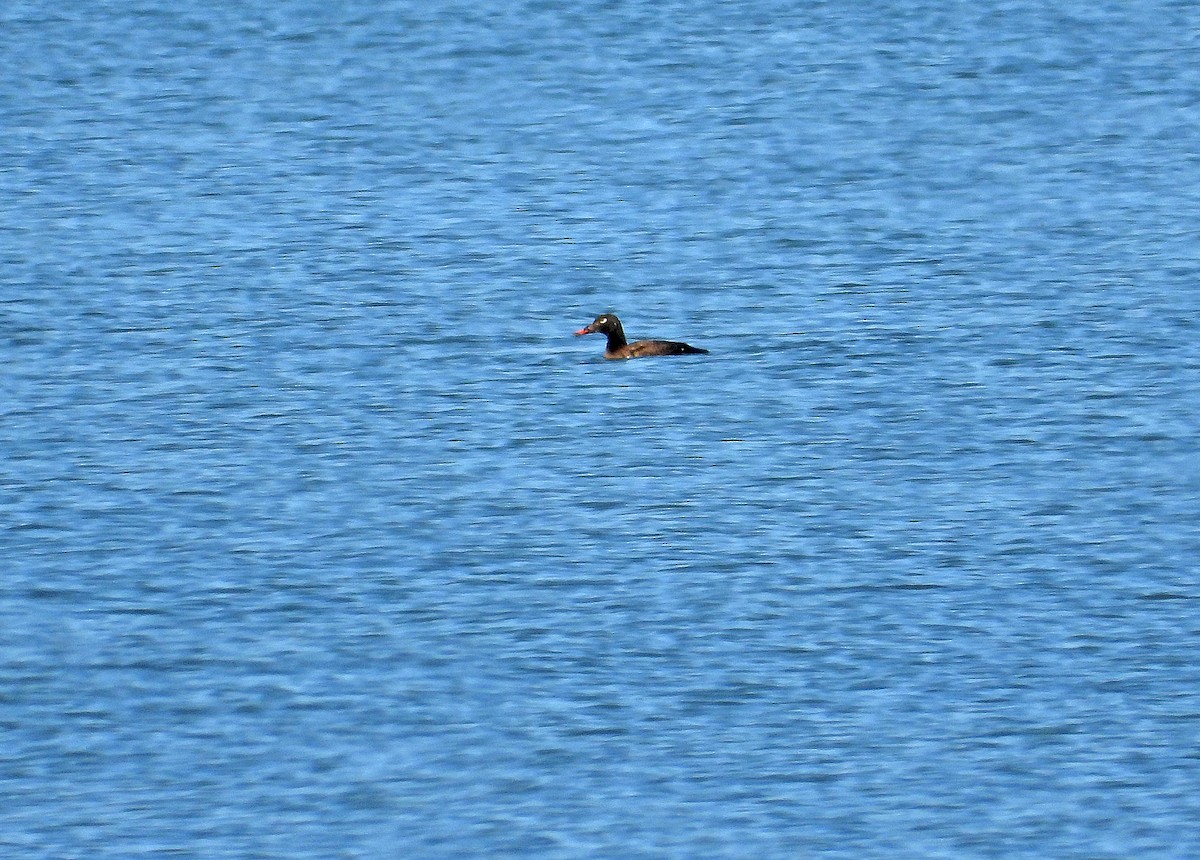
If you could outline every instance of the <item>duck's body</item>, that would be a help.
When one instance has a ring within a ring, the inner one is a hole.
[[[602,333],[606,335],[607,341],[604,358],[613,360],[666,355],[707,354],[708,350],[695,347],[682,342],[659,340],[645,340],[629,343],[626,338],[620,320],[613,314],[602,314],[589,324],[575,333],[578,336],[594,333]]]

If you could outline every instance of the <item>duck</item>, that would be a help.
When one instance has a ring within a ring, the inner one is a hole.
[[[615,360],[654,356],[696,354],[708,354],[708,350],[692,346],[682,342],[659,340],[643,340],[632,343],[628,342],[621,323],[617,316],[611,313],[605,313],[598,316],[589,324],[575,332],[576,337],[600,332],[608,337],[604,355],[604,359]]]

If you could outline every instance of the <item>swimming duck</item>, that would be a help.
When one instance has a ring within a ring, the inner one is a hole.
[[[664,355],[707,354],[708,350],[692,346],[687,343],[661,340],[643,340],[632,343],[627,341],[621,322],[615,314],[607,313],[596,317],[594,321],[576,332],[576,337],[598,332],[606,335],[607,341],[604,357],[611,360]]]

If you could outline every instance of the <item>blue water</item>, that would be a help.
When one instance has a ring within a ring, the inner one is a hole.
[[[1192,858],[1200,855],[1200,326],[1200,6],[1183,2],[547,2],[50,3],[14,0],[0,9],[0,776],[0,852],[6,857]],[[605,363],[600,341],[570,334],[603,310],[621,313],[630,334],[688,340],[711,355]]]

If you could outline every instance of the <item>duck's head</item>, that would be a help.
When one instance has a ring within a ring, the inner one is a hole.
[[[575,333],[576,336],[580,336],[595,333],[601,333],[606,335],[610,335],[614,333],[623,333],[621,323],[615,314],[607,313],[598,316],[590,323]]]

